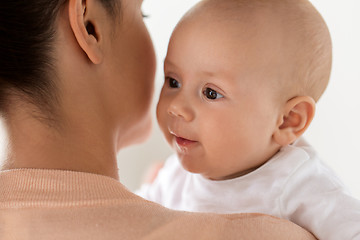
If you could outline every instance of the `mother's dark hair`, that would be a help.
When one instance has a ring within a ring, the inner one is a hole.
[[[51,113],[57,101],[57,94],[56,81],[54,81],[55,72],[53,67],[55,59],[52,53],[56,30],[55,25],[59,10],[63,7],[67,0],[0,0],[0,113],[6,113],[10,105],[10,96],[18,96],[31,103],[39,107],[42,112]],[[119,8],[117,5],[119,0],[99,0],[110,15],[114,16]]]

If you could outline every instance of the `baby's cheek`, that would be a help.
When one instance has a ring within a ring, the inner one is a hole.
[[[164,116],[165,114],[163,105],[161,101],[159,101],[156,109],[156,114],[158,123],[161,128],[163,127],[164,121]]]
[[[171,135],[168,130],[168,127],[166,121],[166,112],[163,112],[161,106],[158,105],[157,110],[157,121],[160,129],[165,137],[166,141],[171,145]]]

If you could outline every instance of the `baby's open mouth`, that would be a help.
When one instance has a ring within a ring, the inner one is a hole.
[[[174,136],[176,137],[176,141],[179,146],[187,146],[191,144],[196,143],[196,141],[191,140],[180,137]]]

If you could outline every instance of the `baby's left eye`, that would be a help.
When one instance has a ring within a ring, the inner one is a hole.
[[[203,92],[203,94],[204,94],[206,98],[213,100],[221,98],[225,97],[224,96],[216,91],[210,88],[206,88]]]

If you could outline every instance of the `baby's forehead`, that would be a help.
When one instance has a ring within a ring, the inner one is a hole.
[[[294,28],[286,28],[282,27],[282,20],[278,17],[271,16],[272,9],[264,5],[256,5],[252,7],[235,4],[238,1],[224,0],[208,0],[197,6],[187,14],[177,27],[176,36],[181,38],[185,35],[200,37],[205,42],[203,43],[221,41],[225,44],[230,44],[234,51],[238,50],[251,52],[253,54],[257,53],[250,50],[261,50],[262,52],[269,51],[283,47],[284,37],[289,38],[291,33],[286,31]],[[271,53],[275,55],[281,54],[280,50]],[[219,47],[219,44],[213,45]]]
[[[224,0],[204,0],[187,13],[178,26],[173,37],[173,43],[179,39],[191,39],[185,42],[193,45],[198,44],[200,50],[208,47],[207,51],[214,53],[214,56],[217,62],[220,55],[236,55],[238,59],[247,58],[247,63],[255,65],[263,65],[270,59],[273,64],[279,63],[279,58],[282,58],[284,46],[284,35],[287,39],[291,35],[285,32],[287,30],[282,27],[281,18],[271,16],[273,10],[266,4],[249,4],[244,1]],[[253,0],[254,2],[259,0]]]
[[[271,4],[242,3],[246,1],[220,0],[209,0],[207,1],[203,1],[186,14],[182,21],[178,24],[181,26],[191,28],[197,27],[198,34],[199,34],[206,30],[210,31],[221,30],[222,34],[227,32],[226,37],[250,38],[281,37],[291,34],[296,25],[294,21],[292,26],[284,26],[284,22],[287,22],[284,16]]]

